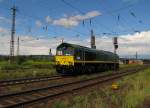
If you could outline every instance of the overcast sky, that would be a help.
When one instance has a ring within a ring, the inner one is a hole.
[[[109,51],[113,51],[112,37],[117,36],[119,39],[119,48],[117,52],[120,56],[125,57],[131,57],[135,56],[135,53],[138,52],[140,58],[150,58],[150,20],[150,13],[149,15],[150,10],[149,6],[150,2],[149,0],[85,0],[67,0],[0,0],[0,54],[7,55],[9,54],[11,22],[11,12],[10,8],[15,4],[17,8],[16,23],[15,48],[16,51],[16,44],[17,36],[20,36],[20,54],[25,55],[38,55],[42,54],[46,55],[49,53],[49,49],[52,48],[53,55],[55,52],[56,46],[60,44],[62,38],[66,42],[83,45],[90,47],[90,30],[93,29],[96,37],[96,43],[97,49],[101,49]]]

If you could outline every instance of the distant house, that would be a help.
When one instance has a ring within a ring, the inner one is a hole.
[[[143,61],[144,60],[138,60],[140,59],[136,60],[138,59],[132,59],[124,58],[120,58],[120,64],[144,64]]]

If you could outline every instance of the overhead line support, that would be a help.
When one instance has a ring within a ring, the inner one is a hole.
[[[16,10],[17,10],[15,6],[14,6],[11,8],[12,12],[12,16],[13,14],[12,19],[12,25],[11,34],[10,47],[10,62],[13,63],[14,61],[14,43],[15,29],[15,22],[16,14]]]

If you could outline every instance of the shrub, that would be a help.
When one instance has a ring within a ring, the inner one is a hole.
[[[26,58],[22,56],[18,56],[17,58],[16,56],[16,62],[19,66],[20,65],[27,61],[27,59]]]
[[[55,103],[54,104],[52,108],[69,108],[67,107],[69,103],[67,102],[69,101],[58,101]]]

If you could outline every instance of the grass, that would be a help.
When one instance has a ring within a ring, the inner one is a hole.
[[[99,76],[101,76],[108,75],[113,73],[113,71],[107,71],[98,73],[90,74],[84,74],[80,76],[78,76],[80,80],[84,80],[92,78]]]
[[[126,77],[116,82],[115,83],[119,85],[119,86],[118,90],[113,90],[111,87],[111,85],[108,85],[101,89],[90,93],[88,95],[76,96],[72,99],[68,99],[54,103],[53,108],[143,108],[143,105],[146,97],[149,96],[150,96],[150,68],[139,73],[132,75]],[[149,103],[148,101],[147,103]]]
[[[52,68],[52,67],[54,64],[54,62],[46,61],[35,61],[29,60],[22,64],[24,66],[28,66],[34,68],[34,67],[39,68]]]
[[[42,61],[38,61],[28,60],[20,64],[14,63],[15,64],[10,64],[10,63],[6,61],[0,62],[0,80],[11,79],[21,78],[34,77],[47,76],[51,76],[56,74],[56,72],[54,66],[54,62]]]
[[[134,67],[141,66],[141,64],[120,64],[120,68],[127,68]]]
[[[56,75],[56,73],[55,69],[24,69],[26,70],[19,69],[21,70],[16,70],[11,72],[7,72],[1,71],[0,74],[0,80],[12,79],[21,78],[37,77],[47,76],[51,76]]]
[[[3,61],[5,62],[0,62],[0,69],[3,70],[11,70],[24,69],[28,69],[37,68],[41,69],[45,68],[43,69],[47,68],[50,69],[54,67],[54,62],[46,61],[38,61],[28,60],[20,64],[19,63],[15,63],[11,64],[9,62]]]

